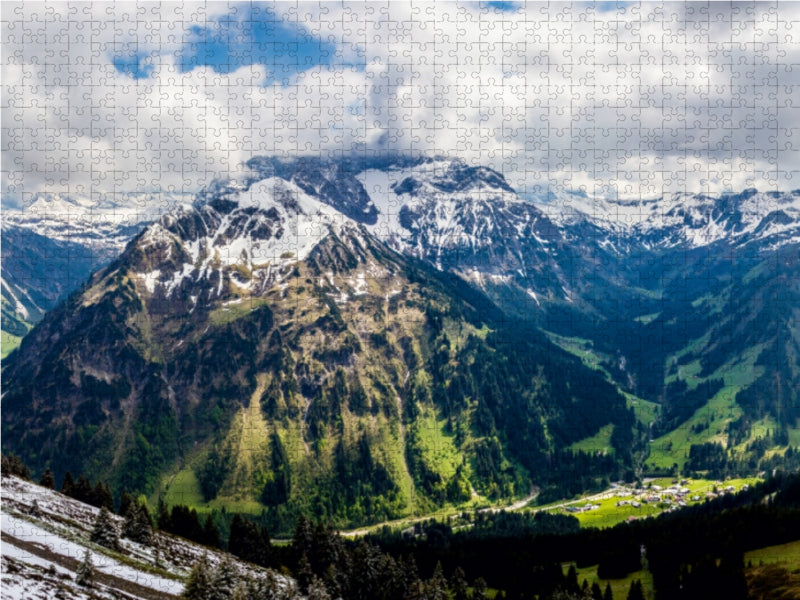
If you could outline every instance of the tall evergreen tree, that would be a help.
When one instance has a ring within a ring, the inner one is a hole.
[[[427,600],[427,591],[425,583],[419,579],[409,582],[407,588],[404,600]]]
[[[315,575],[312,578],[308,588],[307,600],[331,600],[331,597],[322,580]]]
[[[352,552],[352,556],[353,570],[358,582],[354,589],[356,592],[356,598],[373,598],[379,586],[380,570],[380,553],[376,547],[362,540]]]
[[[83,559],[79,564],[76,570],[76,583],[81,586],[87,587],[91,587],[93,584],[95,576],[95,569],[92,560],[90,550],[85,550]]]
[[[42,475],[39,482],[40,485],[49,489],[55,489],[55,478],[51,470],[47,468]]]
[[[332,563],[328,565],[323,574],[322,579],[326,589],[331,596],[335,598],[341,598],[345,596],[345,592],[347,580],[346,575],[340,572],[336,564]]]
[[[382,600],[403,600],[406,590],[406,583],[402,565],[397,562],[389,553],[382,555],[380,570],[381,575],[378,586],[377,595]]]
[[[91,504],[99,508],[104,507],[111,511],[114,509],[113,502],[113,497],[109,487],[99,479],[90,494],[90,504]]]
[[[239,573],[230,558],[226,556],[217,567],[214,572],[212,583],[212,593],[208,600],[230,600],[239,582]]]
[[[487,600],[486,589],[487,591],[487,585],[485,579],[478,577],[473,583],[473,589],[472,600]]]
[[[642,585],[640,580],[635,580],[631,582],[631,583],[627,597],[627,600],[645,600],[643,589]]]
[[[437,562],[435,569],[431,578],[426,585],[426,595],[428,600],[448,600],[449,597],[447,580],[444,574],[441,562]]]
[[[157,527],[163,531],[172,531],[172,523],[169,508],[164,501],[163,498],[159,498],[157,510]]]
[[[591,598],[594,600],[603,600],[603,593],[598,582],[595,581],[591,587]]]
[[[109,511],[104,506],[100,511],[95,521],[93,530],[90,536],[91,541],[110,549],[115,550],[119,550],[120,548],[118,531]]]
[[[295,572],[295,577],[302,593],[307,594],[311,582],[314,574],[306,554],[303,554],[298,562],[297,568]]]
[[[610,583],[607,582],[606,587],[604,591],[603,598],[603,600],[613,600],[613,592],[611,588]]]
[[[92,504],[93,489],[90,480],[84,475],[80,475],[74,487],[73,497],[80,501],[88,504]]]
[[[254,522],[237,514],[232,519],[228,545],[231,553],[247,561],[264,566],[268,564],[271,547],[269,537],[263,540],[262,533]]]
[[[213,574],[209,562],[207,554],[203,554],[200,560],[194,564],[188,578],[185,589],[182,596],[185,600],[210,600],[213,587]]]
[[[566,578],[565,587],[566,591],[575,594],[579,593],[580,589],[577,576],[577,572],[574,563],[569,568]]]
[[[24,463],[21,458],[13,454],[3,454],[0,458],[0,471],[4,475],[11,475],[19,477],[26,480],[30,480],[31,474],[29,468]]]
[[[203,539],[203,529],[200,523],[196,509],[191,509],[185,505],[176,505],[172,507],[168,523],[170,528],[167,530],[169,531],[190,540],[201,543]]]
[[[135,502],[132,496],[126,492],[123,492],[121,496],[118,510],[117,514],[124,517],[128,512],[129,507]]]
[[[296,563],[298,565],[300,559],[304,554],[307,560],[311,553],[312,542],[313,538],[313,532],[311,524],[305,516],[301,515],[298,519],[293,535],[292,542],[292,549]]]
[[[66,496],[73,497],[75,492],[74,493],[75,484],[71,472],[67,471],[65,474],[62,484],[60,492]]]
[[[123,528],[123,535],[128,538],[136,542],[143,544],[149,544],[152,539],[152,523],[146,505],[137,503],[129,505],[128,511],[125,516],[125,520]]]
[[[465,574],[461,567],[457,567],[454,572],[451,578],[451,582],[453,594],[453,600],[468,600],[468,586]]]
[[[208,514],[204,523],[203,532],[204,544],[211,547],[217,548],[221,547],[221,542],[219,532],[213,519],[211,514]]]

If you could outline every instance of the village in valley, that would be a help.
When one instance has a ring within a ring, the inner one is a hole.
[[[631,484],[613,483],[610,488],[599,493],[585,495],[579,498],[531,508],[536,511],[542,511],[572,515],[579,519],[582,527],[607,527],[625,521],[654,516],[713,499],[726,494],[732,494],[747,490],[759,480],[755,478],[716,480],[681,478],[676,479],[664,478],[644,479],[639,485]]]

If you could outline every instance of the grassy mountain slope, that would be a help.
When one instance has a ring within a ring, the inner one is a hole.
[[[143,233],[116,262],[94,275],[83,289],[47,316],[25,339],[4,368],[3,445],[39,469],[47,465],[60,472],[70,469],[112,481],[115,489],[184,495],[194,502],[255,511],[266,508],[275,521],[305,513],[350,523],[378,520],[470,500],[476,495],[492,498],[526,494],[532,482],[547,483],[557,474],[562,449],[614,422],[616,459],[595,461],[589,454],[581,461],[582,477],[617,476],[625,463],[633,416],[611,384],[532,330],[505,323],[501,312],[464,282],[391,251],[355,226],[336,227],[301,261],[282,257],[277,283],[262,288],[249,285],[259,275],[252,261],[227,263],[210,258],[211,280],[184,278],[170,297],[153,278],[165,281],[194,264],[185,228],[201,226],[189,216],[164,234]]]

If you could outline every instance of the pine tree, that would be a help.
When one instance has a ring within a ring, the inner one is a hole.
[[[221,544],[219,532],[213,519],[211,514],[208,514],[205,521],[203,532],[204,544],[211,547],[218,548],[222,545]]]
[[[163,498],[159,498],[157,513],[157,528],[163,531],[172,531],[172,522],[168,506],[164,502]]]
[[[91,491],[90,496],[90,504],[99,508],[104,507],[113,512],[113,498],[109,487],[100,480],[98,480],[95,486]]]
[[[233,518],[231,525],[228,546],[230,552],[246,561],[261,565],[266,565],[268,561],[268,556],[270,549],[270,543],[269,538],[263,539],[260,531],[255,523],[236,514]]]
[[[125,516],[125,520],[123,528],[123,535],[133,541],[143,544],[150,544],[152,539],[152,523],[145,504],[129,504],[128,512]]]
[[[333,562],[327,566],[323,574],[322,581],[326,589],[333,598],[341,598],[345,596],[344,590],[346,582],[346,579]]]
[[[100,511],[97,517],[90,537],[91,541],[113,550],[119,550],[120,546],[119,541],[119,534],[115,524],[112,519],[109,511],[104,506]]]
[[[451,580],[454,600],[468,600],[468,586],[464,572],[461,567],[457,567],[452,575]]]
[[[574,564],[571,564],[566,577],[565,587],[566,591],[571,593],[576,594],[580,592],[580,588],[578,582],[577,576],[577,572]]]
[[[293,536],[292,543],[292,548],[295,559],[299,563],[300,558],[304,555],[308,558],[311,552],[313,533],[311,524],[305,516],[301,515],[298,519]]]
[[[610,583],[607,582],[606,587],[604,591],[603,598],[603,600],[613,600],[613,593],[611,588]]]
[[[398,564],[402,572],[402,577],[405,584],[406,591],[408,591],[413,583],[415,583],[420,580],[417,565],[413,555],[409,555],[405,560],[401,560]]]
[[[426,588],[426,595],[429,600],[448,600],[448,584],[442,568],[441,562],[437,562],[434,572],[431,578],[427,583]]]
[[[487,586],[486,581],[482,578],[478,577],[473,583],[473,589],[472,600],[486,600],[487,598],[486,592]]]
[[[307,600],[331,600],[331,597],[323,582],[318,577],[314,575],[309,584],[308,589]]]
[[[74,495],[75,484],[72,476],[70,471],[66,471],[60,492],[66,496],[73,497]]]
[[[212,583],[212,593],[209,600],[229,600],[238,584],[239,574],[235,566],[228,555],[222,561],[214,572]]]
[[[127,515],[129,507],[134,504],[134,500],[132,496],[126,492],[123,492],[121,496],[120,501],[119,508],[117,514],[121,516]]]
[[[418,579],[416,579],[408,583],[404,600],[427,600],[427,592],[425,583]]]
[[[303,554],[300,558],[295,575],[296,575],[295,580],[296,579],[302,593],[305,594],[308,592],[309,586],[313,577],[313,572],[309,561],[306,554]]]
[[[362,540],[353,551],[352,556],[353,572],[357,574],[357,587],[360,598],[373,598],[379,586],[380,570],[380,553],[376,547],[367,543]]]
[[[87,548],[84,554],[83,560],[79,564],[76,571],[76,583],[81,586],[88,587],[92,586],[95,576],[95,571],[90,552]]]
[[[642,585],[640,580],[633,580],[630,586],[628,595],[626,600],[645,600]]]
[[[73,496],[75,499],[88,504],[92,504],[93,489],[89,480],[85,475],[80,475],[74,487]]]
[[[603,593],[598,582],[594,582],[591,587],[591,598],[594,600],[603,600]]]
[[[29,468],[24,463],[21,458],[13,454],[3,454],[0,458],[0,471],[4,475],[11,475],[19,477],[26,480],[30,480],[31,474]]]
[[[213,586],[213,575],[209,563],[207,554],[203,554],[200,560],[193,566],[188,578],[182,597],[187,600],[207,600],[211,597]]]
[[[51,470],[47,468],[42,475],[39,482],[41,486],[51,489],[55,489],[55,478]]]
[[[285,593],[274,574],[269,571],[267,574],[251,582],[249,587],[251,597],[260,600],[278,600],[284,598],[294,598],[295,595],[291,593],[287,589]]]
[[[402,600],[405,594],[406,588],[406,584],[402,567],[390,554],[386,553],[381,556],[380,572],[381,574],[378,585],[377,596],[383,600]],[[345,595],[340,593],[339,596],[342,597]]]

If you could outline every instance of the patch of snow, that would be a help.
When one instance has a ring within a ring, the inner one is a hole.
[[[537,306],[541,306],[537,296],[535,292],[530,289],[526,289],[528,295],[533,298],[537,305]]]
[[[30,521],[2,512],[0,516],[0,530],[22,541],[35,543],[45,547],[51,552],[81,561],[87,548],[61,536],[56,535],[38,526]],[[105,554],[93,550],[89,550],[92,561],[98,571],[114,575],[142,586],[176,595],[182,593],[184,587],[182,583],[174,580],[164,578],[154,574],[137,570]]]

